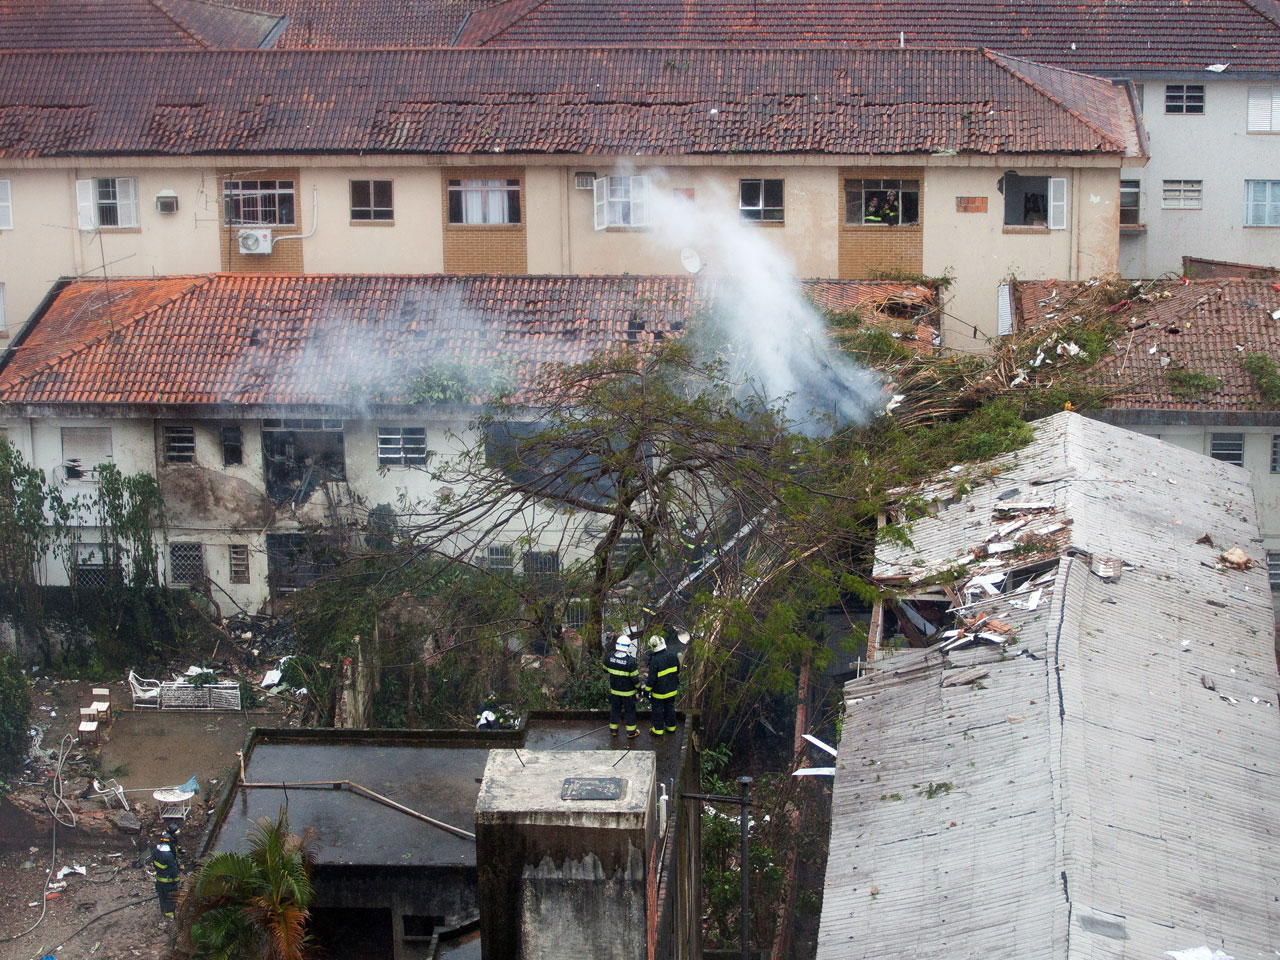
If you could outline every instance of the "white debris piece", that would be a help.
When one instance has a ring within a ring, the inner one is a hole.
[[[1169,957],[1173,960],[1234,960],[1230,956],[1216,949],[1212,950],[1207,946],[1165,952],[1165,956]]]

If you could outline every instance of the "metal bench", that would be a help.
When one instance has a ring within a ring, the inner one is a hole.
[[[159,690],[159,705],[161,709],[193,709],[237,711],[241,709],[241,696],[239,684],[235,682],[222,682],[196,686],[185,681],[161,682]]]

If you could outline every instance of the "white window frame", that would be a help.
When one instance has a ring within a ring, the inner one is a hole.
[[[207,575],[207,564],[205,556],[204,543],[197,541],[170,541],[168,555],[168,581],[170,585],[189,586],[200,583]],[[198,563],[198,569],[190,578],[184,574],[180,579],[178,574],[179,568],[188,565],[193,561]],[[175,560],[175,548],[192,548],[189,552],[191,556],[180,563]]]
[[[101,464],[113,462],[113,441],[111,427],[61,427],[61,434],[63,465],[68,474],[67,479],[92,483],[97,482],[97,469]],[[89,449],[89,454],[79,454],[75,447]],[[72,450],[68,451],[68,440],[72,445]],[[93,460],[91,464],[84,462],[86,458]],[[73,471],[79,476],[71,476]]]
[[[379,426],[377,430],[377,461],[379,467],[387,467],[425,465],[428,458],[425,427],[408,426]]]
[[[998,285],[997,298],[997,335],[1002,337],[1011,335],[1014,331],[1013,289],[1011,283]]]
[[[1174,179],[1162,181],[1162,197],[1161,208],[1168,210],[1198,210],[1203,209],[1203,179]]]
[[[224,225],[234,227],[288,227],[297,225],[297,181],[290,179],[230,179],[222,181],[222,202]],[[286,221],[280,217],[281,200],[284,196],[289,198],[290,218]],[[246,201],[250,201],[251,213],[257,213],[256,219],[245,215]],[[233,216],[233,204],[240,203],[239,216]],[[262,203],[268,198],[272,201],[267,204]]]
[[[490,544],[485,546],[481,561],[485,569],[495,573],[514,573],[515,567],[515,551],[512,544]]]
[[[521,185],[518,177],[474,179],[450,178],[447,182],[447,220],[450,226],[494,226],[517,225],[522,222]],[[455,200],[457,208],[455,217]]]
[[[1053,230],[1065,230],[1067,226],[1067,179],[1060,177],[1048,177],[1048,229]]]
[[[168,464],[196,464],[196,440],[194,427],[190,425],[170,425],[162,425],[163,450],[164,462]]]
[[[1280,180],[1245,180],[1245,197],[1244,226],[1249,227],[1280,227]]]
[[[1275,86],[1249,86],[1248,94],[1246,128],[1248,133],[1280,133],[1280,85]]]
[[[1217,460],[1240,467],[1244,466],[1245,434],[1241,432],[1211,432],[1210,437],[1210,456]]]
[[[785,179],[777,177],[769,178],[744,178],[739,180],[739,213],[742,220],[750,222],[779,223],[785,222]],[[766,205],[765,194],[766,184],[776,183],[782,195],[777,205]],[[758,203],[748,205],[743,198],[743,192],[748,184],[758,184]]]
[[[1172,115],[1204,115],[1206,102],[1206,92],[1204,84],[1165,84],[1165,113]]]
[[[1267,551],[1266,553],[1269,581],[1272,591],[1280,591],[1280,552],[1272,551]]]
[[[637,228],[650,226],[648,197],[651,189],[650,177],[646,175],[627,176],[621,175],[610,175],[593,180],[594,229],[598,231],[610,228]]]
[[[1141,193],[1141,180],[1125,180],[1121,179],[1120,184],[1120,203],[1118,208],[1121,226],[1140,226],[1142,222]],[[1123,218],[1126,210],[1135,210],[1135,218],[1133,223],[1126,223]],[[1127,205],[1125,204],[1126,197],[1132,199],[1134,203]]]
[[[99,229],[131,229],[139,227],[138,194],[136,179],[131,177],[80,179],[76,181],[77,211],[78,227],[81,231],[91,231]],[[115,223],[102,223],[106,210],[114,210]]]
[[[7,179],[0,179],[0,230],[12,230],[14,226],[11,181]]]

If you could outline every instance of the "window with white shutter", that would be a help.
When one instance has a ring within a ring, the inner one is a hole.
[[[998,287],[997,304],[997,334],[1002,337],[1011,335],[1013,331],[1013,313],[1012,288],[1010,284],[1002,284]]]
[[[0,230],[8,230],[13,229],[13,219],[11,181],[5,179],[0,181]]]
[[[78,229],[88,231],[100,228],[134,228],[139,227],[138,196],[135,178],[98,178],[76,181]]]
[[[1280,86],[1251,86],[1248,90],[1247,132],[1280,132]]]
[[[648,202],[649,176],[612,176],[598,178],[593,182],[594,200],[594,226],[597,231],[612,227],[641,227],[649,225]]]
[[[1049,229],[1065,229],[1067,225],[1066,178],[1049,178],[1049,208],[1048,225]]]

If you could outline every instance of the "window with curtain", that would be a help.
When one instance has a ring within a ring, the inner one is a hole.
[[[488,224],[517,224],[521,222],[520,192],[520,182],[518,178],[503,179],[448,179],[448,223],[453,224],[469,225]]]

